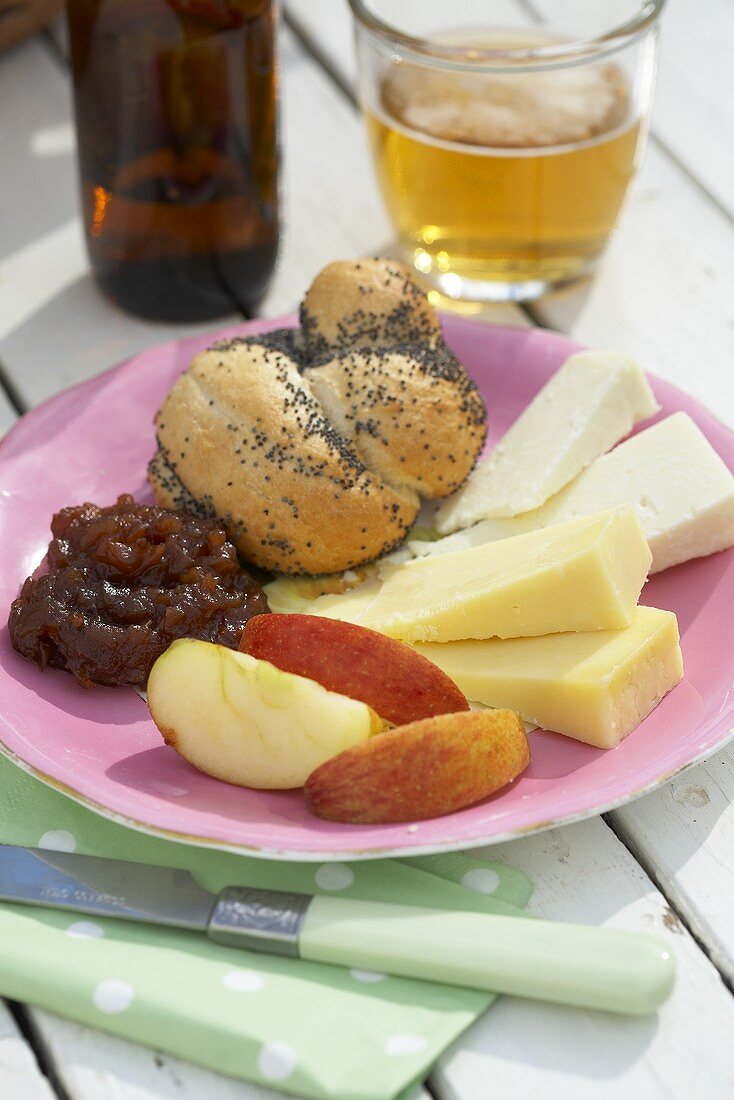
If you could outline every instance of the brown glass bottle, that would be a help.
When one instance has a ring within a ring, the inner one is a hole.
[[[275,4],[270,0],[67,0],[85,232],[90,259],[101,288],[124,309],[151,319],[174,321],[205,320],[239,309],[249,312],[264,292],[275,264],[278,240],[277,72],[275,46]]]

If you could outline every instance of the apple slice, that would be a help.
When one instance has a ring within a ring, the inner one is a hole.
[[[295,674],[315,680],[329,690],[365,702],[388,722],[396,726],[437,715],[469,710],[469,703],[454,682],[434,664],[406,645],[370,629],[350,623],[317,616],[294,614],[270,614],[253,617],[248,621],[240,642],[240,650]]]
[[[235,785],[267,789],[301,788],[309,774],[331,757],[383,730],[385,723],[364,703],[330,692],[314,681],[288,673],[265,661],[204,641],[180,638],[153,664],[148,683],[148,703],[153,720],[167,743],[201,771]]]
[[[524,724],[518,715],[505,709],[438,716],[392,730],[342,752],[322,765],[308,778],[304,791],[307,805],[314,815],[328,820],[356,824],[395,823],[445,815],[485,798],[517,777],[529,763],[530,755]]]

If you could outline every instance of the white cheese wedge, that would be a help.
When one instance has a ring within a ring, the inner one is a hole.
[[[688,560],[723,550],[734,545],[734,476],[687,413],[677,413],[635,435],[592,463],[585,471],[541,508],[514,518],[488,520],[436,542],[410,541],[409,548],[419,557],[456,552],[606,509],[627,504],[635,509],[653,556],[651,572],[657,572]]]
[[[683,668],[677,621],[673,612],[638,606],[629,626],[621,630],[586,633],[574,633],[504,640],[467,641],[416,646],[418,651],[441,668],[471,700],[519,712],[526,721],[601,748],[613,748],[630,733],[681,679]]]
[[[311,613],[356,622],[404,641],[451,641],[456,639],[524,636],[575,630],[587,631],[620,628],[630,622],[652,558],[635,514],[630,508],[621,508],[540,530],[517,538],[480,546],[455,555],[417,560],[393,567],[381,582],[375,578],[346,594],[320,597],[310,608]]]
[[[529,404],[485,461],[481,463],[464,487],[443,504],[436,516],[437,531],[447,534],[487,518],[513,516],[537,508],[574,478],[591,462],[626,437],[637,423],[655,414],[659,408],[643,372],[634,360],[618,353],[593,351],[573,354]]]

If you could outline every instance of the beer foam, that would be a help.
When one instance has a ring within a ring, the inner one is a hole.
[[[489,73],[432,69],[403,61],[392,66],[381,87],[383,110],[406,127],[446,141],[488,147],[521,148],[575,144],[608,132],[621,125],[628,113],[628,89],[623,74],[616,65],[602,63],[532,72]]]

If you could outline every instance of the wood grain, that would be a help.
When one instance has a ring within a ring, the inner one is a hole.
[[[734,113],[731,108],[732,73],[731,68],[732,48],[734,44],[734,5],[726,0],[675,0],[667,4],[662,20],[660,71],[653,120],[654,133],[660,142],[685,168],[692,178],[730,214],[734,216]]]
[[[440,1100],[484,1100],[488,1097],[532,1096],[538,1100],[619,1100],[622,1096],[643,1100],[670,1100],[684,1097],[722,1100],[729,1095],[734,1079],[734,1052],[728,1037],[734,1027],[734,1001],[715,970],[631,856],[600,818],[489,849],[488,853],[526,871],[536,886],[529,908],[541,917],[657,933],[666,940],[677,961],[677,982],[671,997],[655,1017],[637,1018],[578,1011],[504,997],[443,1057],[430,1082]]]
[[[56,152],[39,153],[39,148],[49,150],[49,135],[69,134],[70,118],[70,100],[67,76],[55,63],[48,50],[39,38],[33,38],[0,57],[0,222],[0,257],[17,251],[68,221],[77,211],[76,172],[73,144],[51,146]]]
[[[0,1000],[0,1095],[5,1100],[53,1100],[55,1095],[47,1080],[39,1069],[33,1051],[20,1033],[14,1020],[5,1005]]]
[[[695,934],[706,946],[713,960],[729,983],[734,986],[734,921],[731,916],[734,893],[734,756],[730,748],[688,771],[653,795],[636,801],[610,815],[615,831],[645,864],[674,907],[683,915]]]

